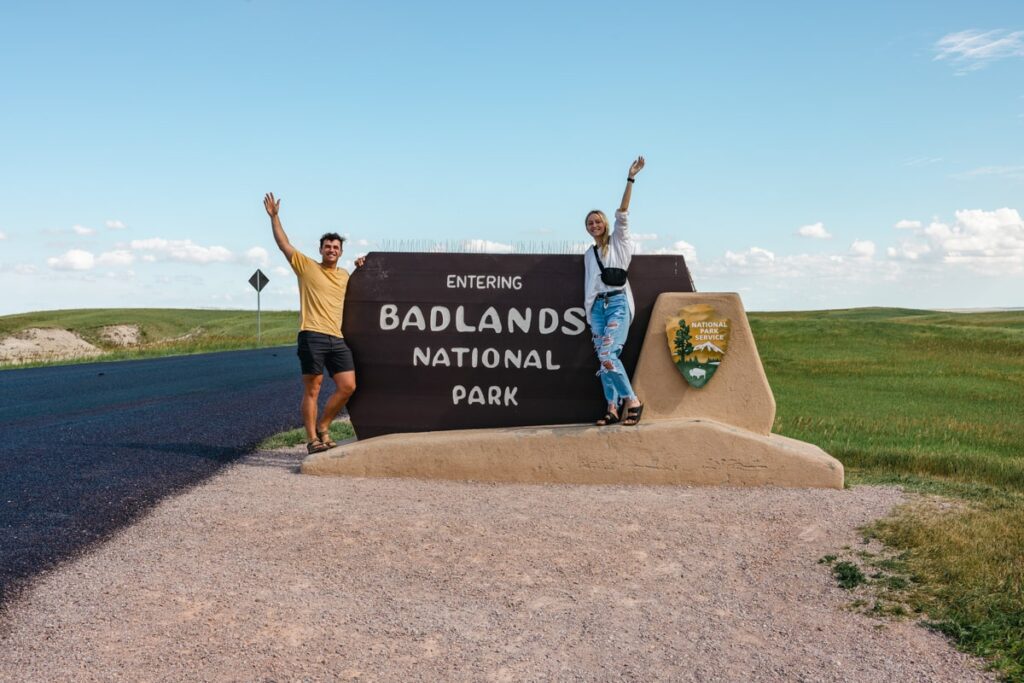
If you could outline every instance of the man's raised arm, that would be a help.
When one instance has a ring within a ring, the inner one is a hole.
[[[273,234],[276,243],[279,248],[286,258],[290,261],[295,249],[290,243],[286,234],[283,229],[279,216],[280,200],[275,200],[273,193],[269,193],[265,195],[264,204],[266,210],[271,219]]]

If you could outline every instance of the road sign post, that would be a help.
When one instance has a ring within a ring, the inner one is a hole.
[[[257,338],[258,344],[261,344],[261,310],[260,295],[261,291],[269,281],[266,275],[258,268],[250,278],[249,282],[257,292]]]

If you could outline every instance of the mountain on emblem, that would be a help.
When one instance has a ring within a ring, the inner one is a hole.
[[[713,343],[711,342],[706,342],[693,347],[693,351],[710,351],[718,354],[722,354],[725,352]]]
[[[669,317],[666,323],[666,335],[669,349],[673,362],[688,383],[695,388],[700,388],[707,384],[720,366],[728,348],[730,325],[729,319],[718,317],[713,307],[707,304],[695,304],[681,309],[678,313]]]

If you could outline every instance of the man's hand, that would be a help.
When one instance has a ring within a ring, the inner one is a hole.
[[[365,256],[360,256],[355,259],[354,262],[355,267],[358,268],[362,267],[365,263]]]
[[[294,251],[281,224],[279,216],[280,200],[275,198],[273,193],[267,193],[264,198],[264,205],[267,213],[270,217],[274,239],[279,248],[287,259],[291,259]]]
[[[265,195],[264,204],[267,213],[272,219],[278,215],[280,204],[280,200],[275,200],[273,193],[269,193]]]
[[[628,173],[628,177],[631,178],[635,177],[644,167],[645,161],[643,156],[639,156],[632,164],[630,168]]]

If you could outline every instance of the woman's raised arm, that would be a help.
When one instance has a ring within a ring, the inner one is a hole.
[[[620,204],[619,211],[628,211],[631,195],[632,186],[636,175],[644,168],[645,162],[643,156],[639,156],[631,165],[628,174],[625,189]]]

